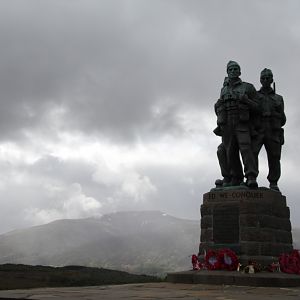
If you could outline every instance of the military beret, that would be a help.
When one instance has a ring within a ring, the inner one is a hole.
[[[227,65],[227,71],[229,67],[235,65],[239,67],[240,70],[240,66],[237,62],[233,61],[229,61]]]
[[[261,76],[266,75],[271,75],[273,78],[273,74],[271,70],[266,68],[264,68],[261,72],[260,76],[261,74]]]

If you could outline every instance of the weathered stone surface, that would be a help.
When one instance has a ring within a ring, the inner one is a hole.
[[[211,216],[213,212],[213,205],[201,205],[200,212],[201,210],[201,217],[207,216],[207,215]]]
[[[212,223],[212,215],[204,215],[201,219],[201,228],[205,229],[210,228],[211,228],[213,224]]]
[[[260,223],[259,218],[260,217],[255,214],[240,214],[240,226],[244,227],[258,227]]]
[[[201,228],[201,242],[209,242],[213,240],[213,230],[211,229],[204,229],[202,230]]]
[[[195,283],[193,278],[199,274],[194,271],[189,271],[187,274],[192,281],[184,280],[185,274],[178,274],[176,284],[167,282],[155,283],[115,285],[80,287],[48,288],[43,288],[23,290],[8,290],[0,291],[0,299],[38,299],[42,300],[57,299],[68,299],[113,300],[120,299],[125,300],[140,299],[173,300],[177,299],[192,300],[199,299],[203,300],[222,299],[230,299],[241,300],[239,299],[279,300],[286,299],[295,300],[300,298],[300,287],[295,287],[291,289],[282,288],[275,282],[273,287],[248,287],[235,285],[213,284],[187,284],[181,283],[180,278],[189,283]],[[292,276],[281,274],[280,282],[290,280]],[[254,276],[243,274],[246,282]],[[213,275],[218,275],[214,272],[209,272]],[[231,275],[227,271],[224,275]],[[264,279],[258,279],[260,282]],[[199,281],[198,277],[195,281]],[[292,286],[290,284],[284,286]]]
[[[275,233],[276,233],[274,229],[267,229],[265,228],[261,229],[258,227],[255,228],[251,227],[242,227],[241,229],[240,240],[245,241],[249,241],[268,242],[275,242]]]
[[[292,236],[291,232],[289,232],[281,230],[276,230],[275,237],[275,241],[279,243],[293,244],[292,243]]]
[[[245,257],[255,256],[260,257],[268,257],[272,259],[279,256],[282,253],[292,251],[292,239],[290,217],[290,213],[289,209],[286,205],[286,197],[279,192],[274,191],[264,188],[259,188],[255,190],[247,190],[243,189],[239,190],[215,191],[204,194],[201,209],[201,215],[203,220],[201,222],[201,244],[199,248],[199,253],[205,249],[223,247],[228,247],[234,250],[239,249],[238,254]]]
[[[228,203],[223,205],[218,205],[214,207],[212,221],[213,219],[213,241],[216,243],[238,243],[239,239],[239,207],[235,204]]]
[[[289,219],[287,218],[282,218],[274,216],[262,215],[258,216],[257,217],[259,225],[260,228],[266,227],[271,228],[284,230],[289,231],[291,231],[291,223]]]
[[[175,283],[195,283],[219,285],[222,286],[222,285],[253,286],[258,286],[262,287],[266,286],[287,287],[296,287],[300,286],[300,276],[282,273],[274,273],[264,272],[253,274],[244,274],[239,272],[217,271],[208,271],[202,270],[200,271],[190,271],[173,273],[169,273],[167,277],[167,281]],[[244,299],[244,295],[242,297],[236,299]],[[284,295],[282,299],[286,299]],[[259,297],[258,299],[264,299]]]
[[[293,250],[292,249],[292,244],[275,243],[265,242],[251,242],[247,241],[249,242],[241,242],[241,253],[245,253],[249,256],[271,256],[277,258],[279,254],[284,253],[288,253]],[[271,259],[272,262],[275,259]]]
[[[241,251],[243,254],[252,255],[261,255],[261,244],[258,242],[244,242],[242,241],[240,242],[241,246]]]
[[[246,201],[241,201],[240,204],[240,213],[243,214],[249,214],[262,215],[260,214],[267,215],[273,215],[271,205],[267,202],[262,202],[262,203]]]

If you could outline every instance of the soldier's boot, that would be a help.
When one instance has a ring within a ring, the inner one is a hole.
[[[226,187],[232,186],[232,182],[230,178],[226,177],[224,177],[223,180],[223,185],[221,186]]]
[[[277,184],[277,182],[270,182],[270,185],[269,186],[271,190],[274,190],[280,192],[280,190]]]
[[[234,178],[236,177],[232,178],[231,185],[232,186],[238,186],[243,185],[243,178]]]
[[[223,185],[223,180],[221,179],[217,179],[215,182],[216,188],[221,188]]]
[[[246,185],[250,188],[257,188],[258,186],[256,179],[257,178],[252,177],[248,177],[250,178],[247,178]]]
[[[226,187],[231,186],[231,180],[227,178],[222,178],[224,179],[217,179],[215,182],[216,188]]]

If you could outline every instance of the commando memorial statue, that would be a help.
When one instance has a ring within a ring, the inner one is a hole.
[[[220,95],[214,106],[217,127],[212,131],[222,139],[217,149],[217,156],[223,179],[216,179],[215,186],[211,190],[203,194],[203,201],[200,208],[201,216],[201,229],[199,249],[198,255],[192,255],[193,271],[172,273],[167,275],[167,280],[171,282],[260,286],[270,286],[283,287],[300,286],[300,251],[293,249],[292,229],[290,219],[290,210],[287,204],[287,200],[278,187],[278,181],[281,175],[281,152],[284,141],[284,132],[283,127],[286,122],[283,97],[276,93],[272,70],[265,67],[260,73],[260,80],[261,86],[257,92],[253,84],[241,81],[241,67],[236,61],[229,61],[226,68],[227,75],[224,80]],[[257,179],[259,171],[259,153],[263,146],[266,151],[268,163],[268,187],[259,186]],[[262,272],[256,276],[244,274]],[[221,270],[218,272],[209,272],[213,270]]]
[[[261,71],[260,77],[261,87],[257,94],[257,98],[259,105],[259,123],[257,133],[253,140],[253,149],[257,166],[258,164],[258,156],[262,146],[264,144],[267,154],[269,170],[268,179],[270,183],[270,189],[279,191],[277,183],[280,177],[281,169],[280,164],[281,148],[284,143],[284,131],[282,127],[286,124],[286,117],[284,111],[284,104],[282,96],[275,93],[275,84],[273,89],[271,85],[273,81],[273,75],[271,70],[266,68]]]
[[[239,64],[231,60],[227,66],[227,73],[228,77],[225,78],[220,97],[215,104],[215,112],[217,116],[217,127],[213,132],[222,138],[222,142],[218,147],[217,154],[223,180],[216,180],[216,187],[220,188],[240,186],[240,187],[257,188],[258,186],[256,179],[258,174],[258,160],[259,152],[264,144],[267,153],[269,170],[268,179],[270,183],[269,187],[273,190],[279,191],[278,182],[281,172],[280,162],[281,154],[281,149],[284,142],[284,131],[282,127],[285,125],[286,119],[284,111],[284,104],[282,96],[275,93],[275,83],[274,88],[270,87],[273,82],[273,74],[271,70],[266,68],[261,71],[260,80],[262,86],[257,93],[252,84],[244,82],[239,78],[241,71]],[[242,158],[242,164],[240,158],[240,154]],[[244,176],[246,180],[244,183]]]
[[[199,258],[206,256],[207,251],[213,251],[217,249],[230,249],[237,254],[241,263],[252,259],[266,266],[282,253],[288,253],[293,249],[289,208],[286,203],[286,198],[281,192],[278,186],[278,181],[281,174],[281,150],[284,143],[284,136],[283,127],[286,122],[283,98],[276,93],[272,70],[266,68],[261,71],[260,76],[261,87],[257,92],[254,85],[241,80],[241,67],[236,61],[229,61],[226,68],[227,75],[223,83],[219,97],[214,106],[217,126],[213,132],[222,139],[217,151],[217,155],[223,179],[215,180],[216,187],[203,195],[203,203],[201,207],[201,233],[199,251]],[[269,171],[267,178],[269,182],[269,187],[259,187],[257,180],[259,169],[259,154],[263,145],[267,154]]]
[[[240,153],[242,158],[247,187],[257,187],[256,179],[258,174],[258,170],[257,165],[252,147],[253,120],[258,110],[258,105],[256,101],[256,90],[252,84],[244,82],[239,78],[241,71],[239,64],[231,60],[227,65],[227,72],[228,76],[225,80],[221,93],[220,98],[215,105],[215,109],[217,116],[217,122],[219,131],[222,138],[222,147],[225,151],[225,155],[221,156],[218,152],[219,161],[224,178],[223,181],[223,186],[231,185],[233,186],[240,185],[243,181],[244,176],[242,170],[240,160]]]

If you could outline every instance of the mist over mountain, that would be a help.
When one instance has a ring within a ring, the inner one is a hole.
[[[56,266],[73,265],[80,265],[115,269],[138,273],[161,275],[169,271],[185,270],[190,268],[190,255],[197,252],[200,230],[199,221],[187,220],[176,218],[158,211],[136,211],[134,212],[121,212],[105,215],[100,218],[93,218],[55,221],[48,224],[10,232],[0,236],[0,263],[18,263],[36,265],[52,265]]]
[[[77,265],[115,269],[136,273],[141,273],[155,275],[162,275],[167,272],[191,269],[190,255],[197,252],[198,248],[200,229],[199,221],[180,219],[158,211],[132,211],[130,212],[119,212],[105,215],[100,218],[72,219],[59,220],[47,224],[14,231],[0,235],[0,264],[8,263],[38,265],[50,265],[54,266]],[[300,249],[300,229],[294,227],[293,232],[294,248]]]

